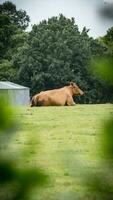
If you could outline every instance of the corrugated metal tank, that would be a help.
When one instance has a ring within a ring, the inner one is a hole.
[[[22,86],[17,84],[15,84],[11,82],[4,81],[0,81],[0,96],[3,96],[8,104],[9,101],[10,103],[10,104],[15,106],[16,105],[20,105],[18,106],[24,105],[28,105],[30,101],[30,89],[27,87]]]

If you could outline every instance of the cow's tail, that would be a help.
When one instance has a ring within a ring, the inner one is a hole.
[[[42,99],[40,99],[40,95],[36,95],[34,96],[33,96],[30,103],[30,107],[37,106],[43,106],[44,104],[44,100]]]
[[[35,105],[35,98],[33,96],[30,103],[30,107],[36,106]]]

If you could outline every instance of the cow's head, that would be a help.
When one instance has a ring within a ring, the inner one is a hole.
[[[83,95],[84,93],[75,83],[71,82],[70,85],[72,92],[73,95]]]

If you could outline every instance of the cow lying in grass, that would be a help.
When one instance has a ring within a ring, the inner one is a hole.
[[[43,91],[39,93],[32,97],[31,103],[30,105],[31,107],[36,106],[63,106],[68,105],[66,106],[71,106],[75,105],[75,103],[73,99],[73,96],[82,95],[85,93],[74,83],[72,81],[69,86],[66,86],[59,89],[55,89],[46,91]]]

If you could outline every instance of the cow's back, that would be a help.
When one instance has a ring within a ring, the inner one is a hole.
[[[66,105],[67,96],[67,92],[66,92],[65,88],[61,88],[61,89],[50,90],[42,92],[37,95],[38,105],[41,106],[41,105],[44,106],[61,106]]]

